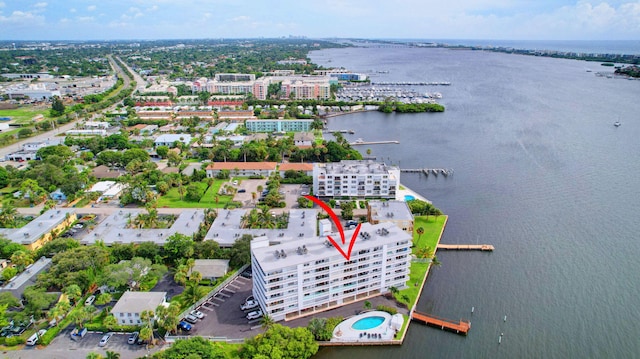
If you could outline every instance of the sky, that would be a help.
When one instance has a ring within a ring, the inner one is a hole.
[[[299,36],[314,38],[442,39],[549,40],[640,40],[640,0],[385,0],[155,0],[0,0],[0,40],[74,40],[244,38]]]

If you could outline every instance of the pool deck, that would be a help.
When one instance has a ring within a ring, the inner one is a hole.
[[[399,188],[397,192],[396,193],[396,200],[401,201],[405,201],[405,196],[408,195],[412,196],[416,199],[418,199],[426,202],[431,203],[429,200],[417,193],[405,186],[401,184],[399,185],[403,188]]]
[[[388,313],[380,311],[371,311],[365,313],[359,314],[345,320],[336,326],[333,332],[333,336],[330,342],[371,342],[388,341],[393,340],[396,333],[402,326],[404,319],[401,314],[392,315]],[[366,330],[359,330],[352,327],[354,323],[368,317],[383,317],[384,321],[379,325],[374,328]]]

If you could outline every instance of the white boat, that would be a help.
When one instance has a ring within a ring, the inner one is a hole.
[[[615,127],[617,127],[621,126],[621,123],[618,121],[617,120],[614,124]]]

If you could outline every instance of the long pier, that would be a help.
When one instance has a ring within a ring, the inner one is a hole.
[[[333,133],[337,132],[342,133],[354,134],[355,132],[355,131],[351,129],[347,130],[342,129],[344,130],[331,130],[333,131],[328,130],[324,130],[321,132],[326,133]]]
[[[361,145],[365,145],[384,144],[399,144],[399,141],[395,140],[391,140],[389,141],[359,141],[351,142],[350,145],[352,146]]]
[[[487,251],[491,251],[495,250],[493,245],[485,244],[480,244],[476,245],[470,244],[438,244],[436,249],[451,250],[474,250]]]
[[[450,320],[422,313],[415,311],[413,311],[411,315],[412,319],[422,322],[427,325],[438,327],[443,330],[448,330],[462,335],[466,335],[471,327],[470,321],[461,320],[457,322]]]
[[[427,176],[431,174],[435,176],[437,176],[440,174],[446,177],[450,175],[453,175],[454,171],[453,169],[439,168],[421,168],[417,169],[401,169],[401,172],[414,173],[422,173]]]

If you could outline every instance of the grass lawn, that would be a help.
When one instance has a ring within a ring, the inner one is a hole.
[[[432,216],[427,217],[423,216],[418,216],[414,218],[414,245],[413,252],[422,247],[427,246],[435,250],[447,218],[448,217],[443,215],[438,217]],[[394,296],[400,302],[407,304],[408,308],[412,308],[417,302],[422,282],[430,266],[430,262],[420,263],[422,262],[412,262],[410,266],[410,278],[407,284],[408,288],[402,290]],[[420,237],[416,232],[421,226],[425,231]],[[409,299],[407,301],[405,297]]]
[[[0,117],[11,117],[14,122],[20,124],[33,124],[32,118],[39,114],[44,114],[45,118],[49,118],[49,109],[36,109],[28,107],[20,107],[16,109],[0,110]]]
[[[227,203],[232,201],[233,196],[225,195],[218,195],[218,192],[224,180],[218,180],[216,179],[214,183],[204,195],[199,202],[193,202],[180,199],[180,194],[177,188],[173,188],[168,191],[169,192],[158,199],[158,207],[179,208],[223,208]],[[197,182],[198,186],[203,190],[206,190],[207,183]],[[219,198],[216,204],[216,196]],[[184,187],[186,195],[186,186]]]

